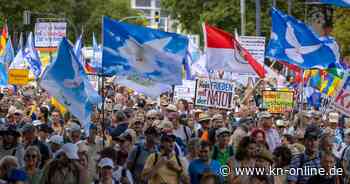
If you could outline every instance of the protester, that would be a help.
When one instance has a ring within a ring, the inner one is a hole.
[[[25,165],[23,169],[27,175],[28,177],[28,182],[32,184],[39,184],[42,176],[42,172],[39,168],[41,160],[41,156],[40,151],[37,146],[30,146],[26,149],[24,157]]]
[[[177,155],[174,151],[175,136],[170,134],[162,133],[160,140],[160,153],[154,153],[148,156],[141,177],[148,181],[149,184],[157,184],[161,183],[176,184],[181,183],[179,182],[189,183],[188,177],[185,170],[185,166],[184,159]]]

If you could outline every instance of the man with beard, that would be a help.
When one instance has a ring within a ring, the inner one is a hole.
[[[162,133],[160,140],[160,153],[155,153],[150,155],[147,159],[141,177],[149,181],[148,184],[162,184],[166,183],[168,184],[189,183],[188,177],[186,173],[185,164],[184,159],[174,152],[174,148],[175,140],[175,136],[171,134],[167,133]]]
[[[7,128],[7,129],[0,131],[0,135],[2,138],[2,145],[0,145],[0,158],[2,158],[7,155],[15,156],[17,159],[19,163],[19,166],[22,167],[24,166],[24,159],[23,161],[24,155],[24,149],[23,145],[19,144],[18,140],[20,136],[20,133],[15,129],[11,127]]]
[[[189,166],[189,173],[191,181],[191,184],[200,184],[200,181],[203,175],[207,173],[211,173],[217,175],[218,179],[219,177],[222,183],[223,182],[223,178],[218,175],[220,172],[220,164],[218,161],[210,159],[210,152],[211,152],[209,143],[204,141],[202,141],[199,146],[199,158],[195,160],[192,161]]]

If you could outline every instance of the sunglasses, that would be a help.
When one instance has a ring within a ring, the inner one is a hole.
[[[151,120],[156,120],[158,118],[154,117],[149,117],[146,119]]]

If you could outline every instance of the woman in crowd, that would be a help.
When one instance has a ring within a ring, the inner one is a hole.
[[[41,170],[39,168],[41,157],[40,151],[37,146],[29,146],[26,150],[24,156],[25,166],[23,169],[26,173],[28,177],[28,182],[31,184],[39,184],[42,174]]]

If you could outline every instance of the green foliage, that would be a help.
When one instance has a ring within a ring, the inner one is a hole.
[[[90,44],[92,39],[92,35],[93,31],[98,37],[101,32],[101,24],[102,16],[109,16],[116,19],[121,19],[128,16],[134,16],[139,15],[137,11],[130,8],[130,0],[0,0],[0,17],[2,21],[6,20],[11,33],[16,32],[33,31],[36,18],[65,18],[68,23],[68,27],[67,31],[69,39],[73,41],[78,37],[83,29],[85,40],[85,44]],[[23,26],[23,13],[25,9],[35,13],[31,15],[32,24],[28,26]],[[132,20],[129,22],[143,24],[143,22]]]
[[[350,56],[350,11],[345,9],[338,9],[335,11],[334,20],[335,20],[334,27],[332,34],[334,35],[336,39],[340,44],[343,56]]]

